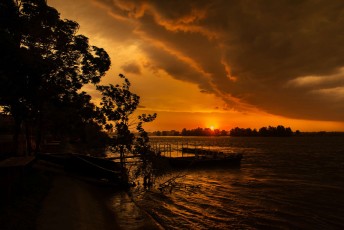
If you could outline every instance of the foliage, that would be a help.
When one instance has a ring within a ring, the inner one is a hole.
[[[219,129],[212,130],[209,128],[201,128],[199,127],[195,129],[188,130],[184,128],[181,133],[182,136],[223,136],[227,135],[227,132],[224,130],[220,131]]]
[[[260,128],[257,132],[257,129],[235,127],[229,131],[216,129],[212,130],[208,128],[202,128],[198,127],[198,128],[189,130],[185,128],[180,132],[174,130],[168,131],[157,131],[153,132],[153,135],[160,136],[229,136],[284,136],[290,136],[294,135],[293,131],[289,127],[285,128],[284,126],[280,125],[276,127],[269,126]],[[295,135],[299,135],[300,131],[296,130]]]
[[[125,155],[133,151],[135,154],[140,154],[145,162],[146,158],[145,155],[150,150],[148,134],[143,128],[144,123],[153,121],[156,117],[156,114],[149,115],[143,114],[138,117],[138,122],[132,121],[132,116],[139,104],[140,97],[130,91],[130,82],[124,75],[120,74],[119,76],[123,81],[122,85],[117,84],[115,86],[111,84],[106,86],[98,85],[97,89],[102,94],[100,112],[106,116],[102,123],[107,130],[112,132],[115,127],[115,132],[110,142],[109,147],[112,152],[119,152],[122,170],[122,174],[127,174],[124,168],[125,159]],[[136,130],[139,136],[135,136],[131,129],[131,125],[136,125]],[[147,165],[143,165],[144,171],[147,167]]]
[[[32,135],[31,130],[36,129],[36,144],[39,146],[45,124],[48,120],[52,120],[50,111],[56,109],[64,103],[68,105],[84,84],[92,83],[96,84],[109,68],[110,64],[110,58],[104,49],[88,45],[88,38],[82,35],[77,35],[79,26],[76,22],[68,20],[62,20],[56,9],[48,6],[44,0],[5,0],[0,3],[0,49],[4,55],[0,60],[0,105],[13,116],[16,123],[16,135],[20,132],[21,124],[25,123],[27,139]]]
[[[50,134],[56,139],[64,139],[64,137],[69,137],[74,142],[78,143],[79,146],[83,145],[90,150],[90,148],[98,148],[99,150],[106,147],[108,137],[102,128],[98,123],[99,120],[104,120],[103,116],[100,112],[98,107],[91,102],[92,97],[85,92],[70,94],[70,98],[65,99],[60,102],[55,103],[54,106],[51,106],[48,112],[49,120],[46,121],[46,128],[50,130]]]
[[[152,134],[156,136],[180,136],[180,132],[175,130],[171,130],[169,131],[163,130],[165,131],[154,131]]]
[[[284,126],[280,125],[276,127],[268,126],[270,127],[261,127],[258,132],[256,129],[244,128],[239,128],[237,127],[230,130],[230,136],[262,136],[266,137],[270,136],[279,137],[285,137],[294,135],[290,127],[285,128]]]
[[[216,129],[213,130],[209,128],[202,128],[198,127],[198,128],[189,130],[185,128],[183,128],[181,132],[175,130],[165,131],[159,131],[153,132],[153,135],[160,136],[226,136],[228,131]]]
[[[139,122],[133,123],[131,117],[139,105],[140,97],[130,91],[130,82],[124,75],[120,74],[119,76],[123,81],[122,85],[117,84],[115,86],[111,84],[106,86],[98,85],[97,88],[100,92],[102,96],[100,106],[100,112],[105,115],[105,119],[101,120],[106,130],[111,131],[115,128],[116,131],[114,137],[113,135],[112,151],[116,152],[121,151],[132,151],[132,146],[136,143],[135,149],[137,153],[143,150],[149,150],[148,141],[148,136],[143,127],[144,123],[153,121],[156,117],[156,114],[143,114],[137,117]],[[136,138],[129,128],[136,123],[136,129],[139,134],[140,135]]]
[[[118,76],[124,80],[123,85],[115,85],[115,86],[111,84],[107,86],[98,85],[97,90],[101,91],[102,98],[100,111],[104,114],[106,119],[102,121],[105,128],[109,131],[116,129],[116,135],[113,137],[111,146],[113,152],[122,151],[131,151],[131,147],[133,143],[134,139],[134,134],[130,132],[129,127],[129,118],[133,113],[136,109],[139,103],[139,96],[131,92],[130,91],[130,83],[128,79],[124,77],[125,76],[121,74]]]
[[[157,115],[156,113],[152,114],[143,114],[137,117],[139,121],[136,127],[137,132],[138,130],[139,135],[136,139],[135,146],[135,150],[134,152],[138,154],[148,154],[150,149],[148,133],[143,129],[143,124],[147,122],[151,122],[154,121]]]
[[[148,115],[142,114],[132,123],[132,117],[139,104],[140,97],[130,91],[130,82],[125,76],[119,75],[123,81],[123,85],[98,85],[101,78],[110,67],[110,59],[106,51],[101,48],[89,45],[88,38],[77,34],[79,27],[78,23],[70,20],[62,20],[57,10],[47,5],[46,0],[2,0],[0,4],[0,50],[2,54],[0,58],[0,106],[1,110],[12,116],[15,124],[14,139],[14,146],[18,146],[19,137],[24,124],[28,154],[32,153],[31,137],[36,136],[36,151],[39,151],[40,142],[47,130],[53,130],[49,133],[60,138],[67,136],[73,139],[88,142],[90,138],[96,138],[89,133],[92,132],[98,135],[103,140],[108,140],[103,130],[111,131],[115,134],[108,142],[112,151],[120,152],[123,174],[126,174],[124,167],[124,154],[133,151],[137,154],[141,154],[144,160],[150,148],[147,132],[143,128],[143,123],[154,121],[156,114]],[[80,90],[87,84],[94,84],[103,97],[99,108],[91,102],[91,96]],[[136,124],[137,137],[133,133],[131,127]]]

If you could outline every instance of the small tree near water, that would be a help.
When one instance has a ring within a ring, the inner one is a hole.
[[[110,138],[109,149],[113,152],[120,153],[120,160],[122,179],[124,182],[128,182],[127,171],[125,167],[125,155],[131,152],[137,153],[144,157],[150,147],[148,143],[149,139],[147,134],[143,128],[143,123],[150,122],[156,118],[156,114],[151,114],[147,115],[145,114],[138,116],[138,122],[136,122],[136,130],[140,134],[136,137],[131,130],[131,126],[135,125],[132,121],[132,117],[140,102],[140,97],[130,91],[130,82],[124,75],[120,74],[119,77],[123,80],[122,84],[102,86],[101,85],[97,86],[97,90],[102,94],[100,109],[104,116],[104,120],[102,122],[106,130],[115,130],[115,135]]]

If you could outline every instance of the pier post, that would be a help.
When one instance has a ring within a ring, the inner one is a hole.
[[[178,155],[178,143],[177,141],[176,153],[177,151],[177,157]]]
[[[182,145],[181,152],[183,158],[183,150],[184,146],[183,148],[184,143],[182,141]]]

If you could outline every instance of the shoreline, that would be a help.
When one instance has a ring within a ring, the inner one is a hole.
[[[42,207],[38,215],[37,222],[37,230],[52,229],[102,229],[121,229],[117,222],[117,217],[107,208],[106,203],[107,198],[101,190],[96,188],[91,185],[72,177],[64,175],[55,175],[52,187],[49,193],[43,202]]]
[[[42,208],[38,216],[37,223],[37,230],[53,229],[101,229],[105,230],[109,229],[162,229],[157,226],[155,221],[150,218],[138,207],[130,200],[126,199],[120,194],[127,194],[113,187],[109,187],[105,185],[97,184],[94,181],[67,173],[58,168],[55,173],[52,187],[42,204]],[[119,209],[115,204],[115,200],[122,205]],[[129,218],[132,221],[128,222]]]
[[[13,192],[0,211],[0,223],[1,229],[23,229],[52,230],[100,229],[104,230],[123,229],[163,229],[160,225],[131,200],[126,192],[91,179],[79,176],[66,172],[63,167],[52,163],[41,160],[37,160],[28,174],[19,179],[19,183],[13,181]]]

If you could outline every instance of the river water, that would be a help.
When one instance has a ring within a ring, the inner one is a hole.
[[[133,190],[133,198],[138,206],[148,213],[165,229],[344,229],[344,137],[311,136],[307,137],[273,138],[249,137],[245,138],[235,137],[187,137],[152,137],[151,141],[156,141],[173,143],[180,142],[198,142],[205,146],[219,146],[233,152],[239,152],[245,154],[239,169],[210,169],[179,171],[157,179],[157,185],[170,177],[182,175],[177,181],[186,186],[194,186],[192,192],[186,189],[174,190],[170,193],[162,193],[157,190],[136,194]],[[135,229],[135,220],[128,225],[128,228]]]

